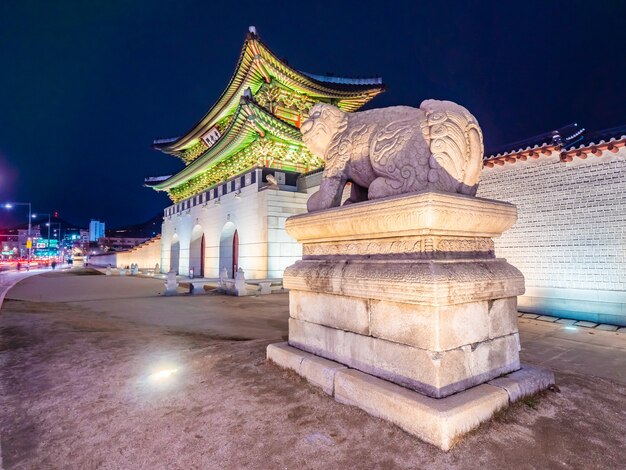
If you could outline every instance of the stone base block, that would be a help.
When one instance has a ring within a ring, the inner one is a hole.
[[[307,379],[310,383],[323,389],[323,391],[330,395],[334,395],[334,390],[335,374],[340,370],[347,370],[347,367],[337,363],[291,347],[286,343],[280,343],[269,345],[267,349],[267,358],[283,368],[287,368],[293,370],[303,377]]]
[[[193,286],[191,294],[192,293],[193,295],[204,294],[205,294],[204,284],[196,283],[192,283]]]
[[[301,291],[422,305],[451,305],[518,296],[524,293],[524,279],[522,273],[503,259],[494,259],[429,261],[404,259],[392,260],[375,260],[363,258],[351,260],[340,260],[310,259],[298,261],[285,270],[283,280],[284,286],[292,291]]]
[[[292,290],[290,294],[289,305],[291,318],[390,341],[433,351],[444,351],[497,338],[518,332],[516,297],[511,297],[493,300],[451,305],[437,306],[412,304],[375,300],[345,296]]]
[[[409,433],[446,451],[456,443],[460,437],[491,418],[496,412],[509,406],[508,394],[501,388],[483,384],[443,399],[434,399],[355,370],[348,370],[337,375],[335,387],[335,399],[341,403],[356,406],[374,416],[390,421]]]
[[[507,391],[510,401],[513,402],[525,397],[533,395],[555,384],[555,380],[554,373],[550,370],[539,367],[524,364],[520,370],[511,373],[493,380],[488,383],[501,388]]]
[[[271,282],[260,282],[259,285],[259,294],[262,295],[267,295],[271,294]]]
[[[266,354],[267,359],[268,359],[280,366],[284,368],[290,369],[300,374],[300,368],[302,361],[306,358],[310,358],[317,357],[313,355],[289,346],[287,342],[271,344],[267,347]]]
[[[503,374],[519,369],[519,339],[517,334],[513,334],[475,344],[446,351],[431,351],[368,336],[361,335],[308,322],[290,318],[289,323],[289,344],[295,347],[360,370],[436,398],[440,398],[490,380]]]
[[[447,397],[439,399],[428,397],[419,393],[331,361],[319,358],[283,343],[268,346],[267,357],[280,366],[294,370],[340,402],[358,407],[372,415],[392,422],[411,434],[442,449],[447,451],[465,434],[491,418],[495,413],[523,396],[540,391],[555,383],[551,371],[524,365],[521,370],[494,380],[489,383],[476,386]]]

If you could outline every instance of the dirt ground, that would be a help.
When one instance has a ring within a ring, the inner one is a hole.
[[[446,468],[626,468],[626,386],[589,375],[556,371],[560,390],[518,403],[469,435],[448,453],[422,442],[390,424],[353,407],[341,405],[294,374],[265,362],[266,345],[286,338],[288,309],[285,294],[245,299],[213,296],[185,297],[185,302],[200,306],[205,318],[202,331],[183,322],[181,328],[132,316],[145,299],[140,297],[116,303],[64,300],[51,302],[24,300],[25,295],[8,296],[0,312],[0,436],[4,469],[81,469],[314,468]],[[59,282],[65,275],[68,286],[74,282],[103,283],[97,276],[76,277],[57,272],[31,278],[22,282],[24,291],[35,291],[47,282]],[[175,302],[183,298],[156,298],[156,302],[166,300],[173,313],[180,315]],[[254,327],[255,310],[270,311],[261,315],[263,327]],[[158,380],[152,374],[163,369],[171,371],[171,376]]]

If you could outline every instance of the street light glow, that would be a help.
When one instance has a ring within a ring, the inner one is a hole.
[[[9,209],[13,208],[13,205],[10,203],[5,203],[4,206],[4,208]]]

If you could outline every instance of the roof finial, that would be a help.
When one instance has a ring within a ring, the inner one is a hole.
[[[255,35],[253,36],[258,36],[257,31],[255,26],[251,25],[250,25],[248,29],[250,34]]]

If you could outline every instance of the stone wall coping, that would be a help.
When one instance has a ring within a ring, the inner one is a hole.
[[[301,243],[318,243],[332,241],[387,238],[405,236],[436,235],[491,238],[499,236],[517,221],[517,210],[515,206],[505,202],[439,192],[423,192],[364,202],[327,210],[290,217],[286,222],[287,233]]]
[[[547,297],[557,299],[609,302],[622,303],[626,303],[626,291],[622,291],[591,289],[580,289],[564,288],[548,287],[526,286],[525,296],[530,297]]]

